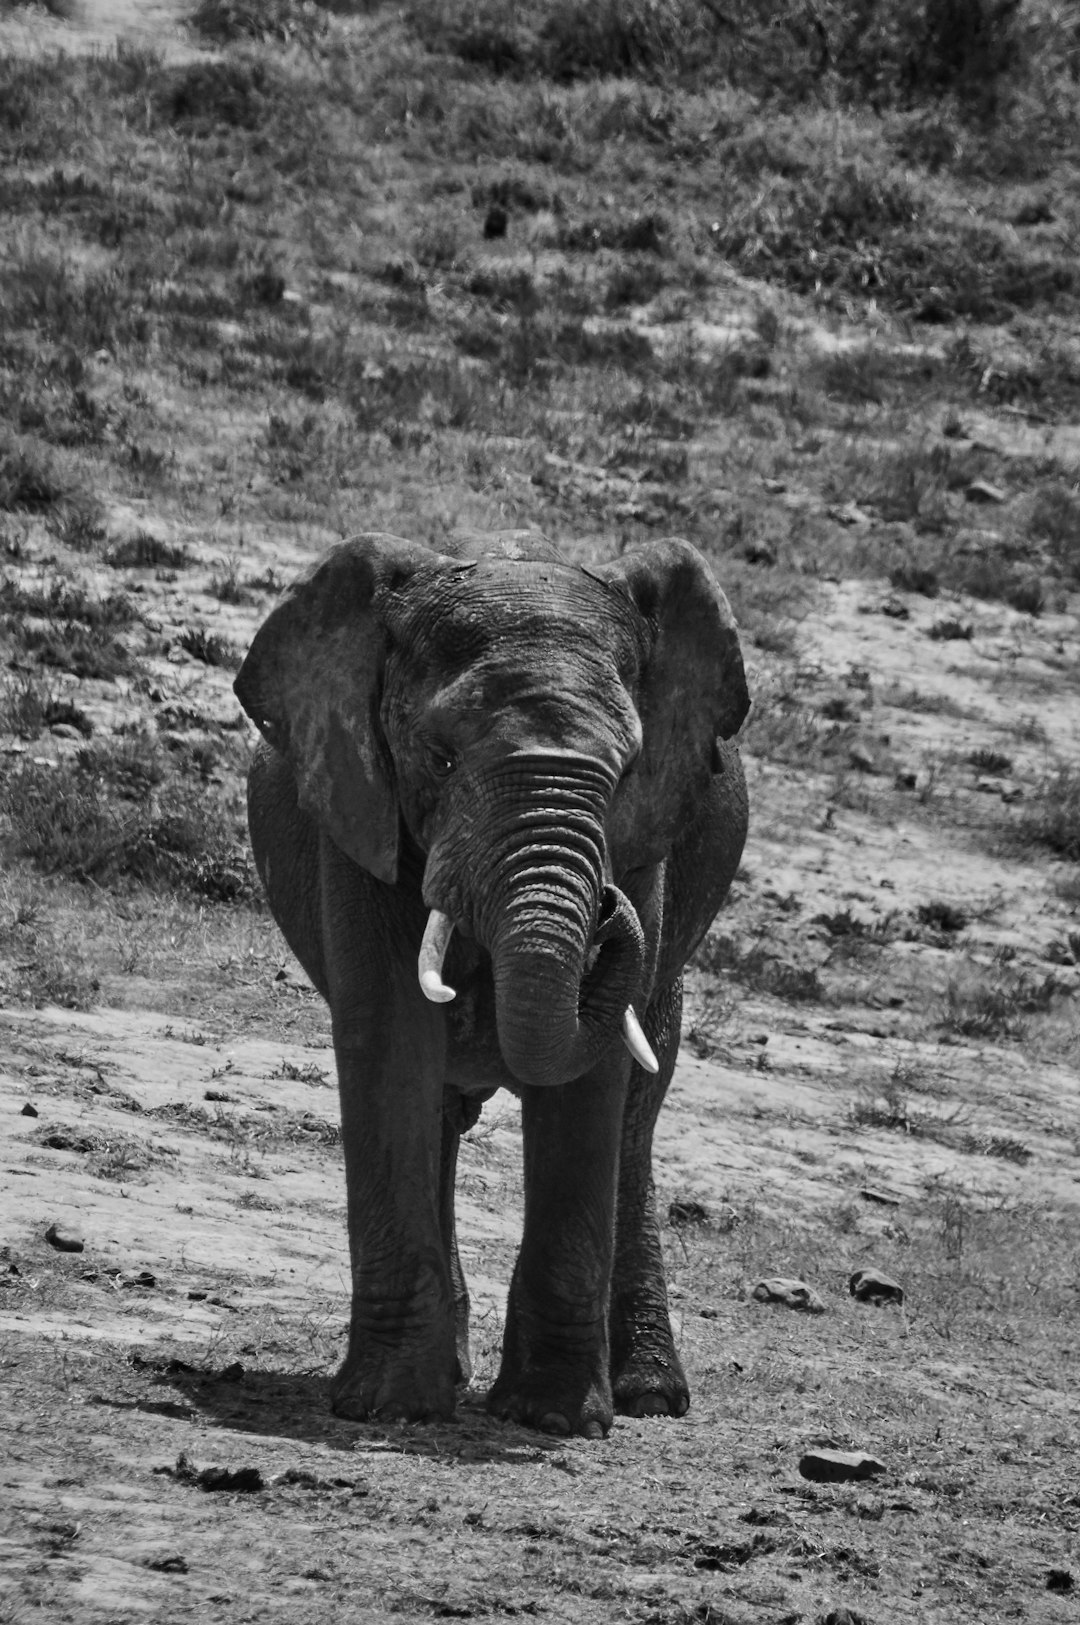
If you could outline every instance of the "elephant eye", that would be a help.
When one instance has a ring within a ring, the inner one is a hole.
[[[456,765],[456,757],[451,748],[441,743],[432,743],[427,746],[427,759],[430,769],[437,777],[444,778],[452,773]]]

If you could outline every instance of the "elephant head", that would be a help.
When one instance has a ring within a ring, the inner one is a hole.
[[[642,988],[643,926],[615,879],[660,864],[691,818],[717,762],[717,742],[736,733],[749,705],[736,628],[729,607],[700,554],[682,540],[653,543],[593,570],[569,565],[542,538],[493,538],[468,556],[448,556],[388,535],[364,535],[336,547],[289,591],[258,632],[236,681],[237,695],[265,738],[292,766],[301,805],[348,856],[386,886],[408,886],[422,864],[422,899],[431,913],[420,953],[420,985],[434,1001],[455,997],[442,978],[443,956],[455,928],[490,954],[500,1049],[511,1072],[525,1084],[561,1084],[589,1069],[621,1030],[645,1066],[652,1060],[630,1007]]]

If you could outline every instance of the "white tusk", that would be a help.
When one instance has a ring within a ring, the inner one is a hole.
[[[449,916],[436,909],[431,909],[425,930],[418,958],[418,972],[421,989],[428,1000],[437,1003],[448,1003],[456,997],[456,991],[444,983],[442,976],[443,964],[454,926]]]
[[[620,1036],[627,1049],[638,1064],[653,1075],[659,1072],[659,1064],[651,1047],[632,1008],[628,1007],[624,1015]]]

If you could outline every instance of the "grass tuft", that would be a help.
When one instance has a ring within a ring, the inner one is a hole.
[[[309,0],[201,0],[189,18],[190,25],[205,38],[225,44],[241,40],[276,41],[282,44],[299,44],[308,46],[327,32],[328,22],[323,9]]]
[[[72,482],[61,469],[52,453],[48,449],[29,440],[23,440],[0,428],[0,510],[40,513],[49,510],[72,495]]]
[[[0,730],[26,741],[37,740],[46,729],[61,725],[74,728],[85,738],[93,734],[93,723],[82,709],[67,696],[56,694],[42,684],[41,679],[32,673],[21,677],[9,679],[0,694]]]
[[[112,545],[106,555],[106,563],[115,568],[124,568],[178,570],[188,567],[192,562],[191,556],[186,547],[167,542],[147,532],[141,532]]]
[[[1023,821],[1022,829],[1028,839],[1043,844],[1064,858],[1074,862],[1080,861],[1080,770],[1070,767],[1061,767],[1046,780]]]
[[[233,667],[239,664],[238,653],[228,641],[219,635],[208,632],[205,628],[193,627],[182,632],[178,641],[183,649],[195,659],[209,666],[222,667]]]
[[[1017,973],[1008,977],[1002,976],[990,981],[964,984],[956,980],[950,981],[946,990],[941,1024],[945,1030],[962,1037],[986,1041],[1003,1039],[1020,1040],[1026,1035],[1030,1016],[1048,1012],[1061,988],[1052,974],[1038,982]]]
[[[233,818],[205,788],[165,779],[161,763],[137,748],[112,746],[81,753],[77,761],[48,765],[29,763],[10,776],[0,792],[0,806],[19,854],[31,859],[43,872],[106,885],[138,883],[153,890],[177,892],[224,904],[249,900],[258,895],[252,865]]]

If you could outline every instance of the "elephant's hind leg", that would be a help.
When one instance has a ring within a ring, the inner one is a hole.
[[[444,1249],[447,1254],[454,1308],[456,1359],[455,1382],[466,1386],[473,1377],[469,1338],[470,1303],[467,1285],[458,1250],[455,1215],[455,1191],[457,1160],[461,1134],[471,1129],[479,1118],[484,1096],[467,1097],[451,1091],[444,1096],[440,1161],[440,1222]]]
[[[678,1049],[682,1003],[681,977],[653,998],[643,1025],[661,1066],[656,1076],[634,1065],[622,1132],[616,1231],[616,1249],[610,1308],[611,1381],[615,1409],[622,1414],[682,1416],[689,1407],[689,1390],[671,1331],[652,1170],[652,1146],[655,1124],[673,1072]]]

